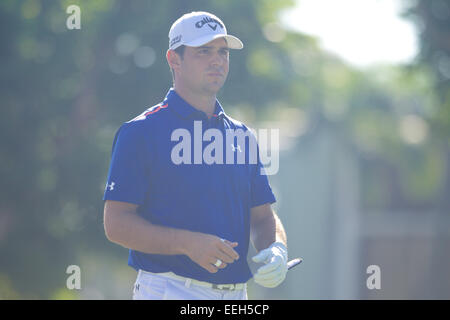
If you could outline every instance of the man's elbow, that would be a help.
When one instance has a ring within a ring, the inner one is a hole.
[[[117,222],[114,220],[117,220],[113,213],[105,211],[104,214],[104,229],[106,238],[110,241],[114,243],[118,243],[118,239],[119,239],[118,235],[119,233],[117,227]]]
[[[105,235],[108,240],[112,242],[115,242],[114,237],[114,232],[112,232],[111,228],[106,226],[108,225],[105,222],[104,224]]]
[[[112,201],[108,200],[105,202],[104,213],[104,227],[106,238],[110,241],[117,244],[124,246],[129,242],[132,235],[132,227],[135,223],[135,216],[137,205],[124,202]]]

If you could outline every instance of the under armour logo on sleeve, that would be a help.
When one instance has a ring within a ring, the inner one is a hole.
[[[114,190],[115,182],[111,182],[111,184],[106,183],[108,184],[106,184],[106,189],[110,188],[109,189],[109,191],[113,191]]]

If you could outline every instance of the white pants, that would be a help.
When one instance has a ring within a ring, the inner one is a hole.
[[[248,300],[246,286],[241,290],[220,290],[197,285],[191,283],[187,286],[185,281],[171,278],[157,273],[144,272],[139,270],[133,291],[133,300]]]

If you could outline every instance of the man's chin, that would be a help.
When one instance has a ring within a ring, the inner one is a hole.
[[[218,83],[211,83],[204,87],[205,91],[210,93],[211,94],[215,94],[220,91],[224,84],[225,83],[222,82]]]

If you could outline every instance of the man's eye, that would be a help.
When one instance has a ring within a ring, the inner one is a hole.
[[[209,50],[208,49],[202,49],[199,51],[201,54],[205,54],[209,53]]]

